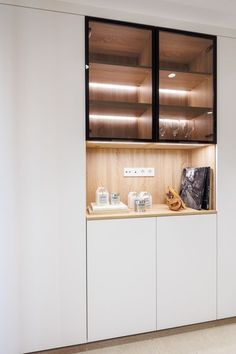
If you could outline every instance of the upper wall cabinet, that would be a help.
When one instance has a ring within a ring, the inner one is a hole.
[[[89,46],[87,62],[89,67],[88,76],[89,90],[88,109],[87,113],[89,117],[87,128],[87,138],[104,139],[139,140],[152,140],[152,41],[152,30],[141,27],[100,22],[101,21],[88,21],[87,33],[89,40]]]
[[[159,33],[159,70],[158,74],[159,78],[159,137],[160,141],[186,141],[215,142],[215,118],[214,71],[215,47],[214,43],[215,37],[209,36],[184,34],[179,32],[161,30]]]
[[[206,35],[194,34],[178,31],[159,29],[152,27],[100,19],[87,18],[87,47],[86,51],[87,103],[87,140],[105,140],[181,142],[215,142],[216,132],[216,124],[215,109],[216,105],[215,84],[216,80],[215,71],[215,37]]]

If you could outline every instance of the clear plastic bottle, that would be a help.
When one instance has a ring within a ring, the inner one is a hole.
[[[146,209],[147,208],[149,209],[152,208],[152,197],[151,193],[150,193],[146,191],[142,191],[144,192],[140,192],[139,197],[144,200],[145,200]]]
[[[133,191],[132,191],[128,193],[128,206],[130,209],[134,209],[135,205],[135,199],[137,199],[138,195],[138,193]]]
[[[102,187],[98,187],[96,191],[96,204],[99,205],[108,205],[109,203],[109,194],[107,190],[105,189],[107,188]]]
[[[110,196],[111,205],[116,205],[120,204],[120,194],[118,193],[111,193]]]

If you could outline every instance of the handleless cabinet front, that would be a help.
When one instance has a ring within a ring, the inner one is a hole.
[[[87,227],[88,305],[88,340],[93,341],[152,331],[156,329],[156,218],[144,218],[140,219],[128,219],[88,221]]]
[[[179,216],[164,218],[157,218],[157,330],[215,320],[216,318],[216,215],[195,215],[193,216]]]

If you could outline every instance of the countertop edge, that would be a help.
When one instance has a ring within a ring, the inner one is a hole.
[[[143,212],[136,212],[132,211],[128,213],[116,214],[88,214],[87,212],[86,217],[87,221],[96,220],[103,220],[122,219],[140,218],[155,217],[165,217],[178,216],[199,215],[204,215],[217,214],[217,210],[198,210],[188,209],[180,211],[170,211],[169,209],[166,211],[161,211],[155,210]]]

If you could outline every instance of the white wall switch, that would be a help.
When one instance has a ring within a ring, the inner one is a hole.
[[[126,177],[154,177],[155,175],[155,168],[151,167],[137,167],[133,168],[125,167],[124,169],[123,176]]]

